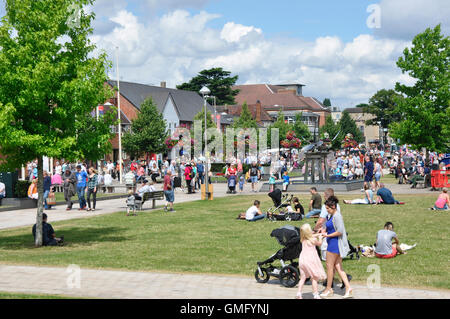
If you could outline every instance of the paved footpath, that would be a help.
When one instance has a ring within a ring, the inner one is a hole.
[[[70,288],[68,282],[76,283],[65,268],[18,266],[0,264],[0,291],[39,294],[65,295],[75,297],[100,298],[114,298],[201,299],[215,298],[224,299],[271,299],[275,298],[290,299],[295,297],[297,288],[283,288],[277,279],[270,280],[267,284],[258,284],[252,276],[243,277],[239,276],[195,274],[182,274],[151,272],[106,271],[102,270],[81,269],[80,276],[80,288],[74,287]],[[450,290],[430,290],[384,287],[377,289],[353,284],[355,298],[369,299],[440,298],[450,299]],[[125,210],[125,199],[97,201],[97,210],[93,212],[80,212],[76,209],[69,212],[65,212],[65,206],[59,206],[53,210],[47,211],[50,222],[80,218],[87,218],[93,216],[112,213]],[[36,208],[18,211],[0,212],[0,229],[5,229],[33,225],[35,221]],[[196,200],[200,200],[200,193],[189,195],[177,191],[176,196],[176,203]],[[214,197],[221,197],[226,196],[226,184],[214,184]],[[394,194],[406,194],[411,192],[405,187],[391,185]],[[304,298],[312,298],[311,286],[306,285],[304,289]],[[344,291],[336,289],[334,298],[339,299],[343,295]],[[412,190],[418,194],[431,193],[426,190]],[[361,191],[354,191],[349,194],[361,194]],[[243,195],[255,194],[248,190]]]
[[[247,277],[219,275],[173,274],[166,273],[111,271],[84,269],[79,270],[79,282],[74,275],[78,272],[68,272],[66,268],[16,266],[0,265],[0,291],[35,294],[52,294],[76,297],[98,298],[143,299],[294,299],[298,288],[285,288],[281,286],[278,280],[274,279],[265,284],[259,284],[253,278]],[[353,285],[355,299],[450,299],[450,291],[439,291],[386,287],[370,289],[360,285]],[[304,285],[304,299],[312,299],[311,285]],[[337,288],[333,299],[341,299],[345,291]]]

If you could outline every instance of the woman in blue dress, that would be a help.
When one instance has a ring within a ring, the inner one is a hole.
[[[337,210],[338,199],[334,196],[330,196],[325,202],[325,206],[329,215],[329,218],[326,223],[326,228],[327,234],[322,235],[327,239],[327,244],[328,244],[326,256],[327,274],[327,287],[320,296],[324,298],[328,298],[333,296],[333,291],[331,287],[334,275],[334,269],[337,272],[345,285],[346,292],[343,298],[353,298],[353,291],[348,280],[347,276],[342,267],[342,258],[346,256],[350,250],[349,247],[345,227],[342,216]]]

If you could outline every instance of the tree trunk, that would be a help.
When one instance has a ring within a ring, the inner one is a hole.
[[[38,199],[37,212],[36,227],[36,231],[35,246],[40,248],[43,244],[42,220],[43,214],[43,198],[44,194],[43,183],[43,158],[39,156],[38,161]]]

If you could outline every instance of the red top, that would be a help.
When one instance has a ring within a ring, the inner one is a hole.
[[[228,169],[228,174],[231,175],[236,175],[236,169],[231,167]]]
[[[171,187],[169,190],[168,186],[172,186],[172,182],[170,177],[169,175],[165,175],[164,178],[164,184],[163,189],[164,191],[171,190],[173,189]]]

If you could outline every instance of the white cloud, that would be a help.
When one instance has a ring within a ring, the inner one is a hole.
[[[441,22],[443,34],[450,35],[450,1],[446,0],[381,0],[380,4],[381,12],[381,29],[375,29],[375,34],[383,37],[410,40],[417,34],[423,32],[427,28],[433,28]]]
[[[209,28],[208,23],[221,16],[203,11],[195,15],[183,10],[174,10],[145,24],[129,11],[121,10],[110,20],[119,25],[106,35],[96,35],[92,37],[100,49],[104,48],[114,60],[114,46],[120,46],[121,77],[125,80],[157,85],[162,81],[167,81],[169,87],[173,87],[190,79],[204,69],[215,67],[221,67],[239,76],[239,83],[275,83],[298,82],[307,85],[303,94],[321,99],[328,97],[332,99],[333,104],[346,107],[365,102],[378,90],[384,88],[393,88],[396,81],[407,82],[411,80],[396,67],[395,62],[409,42],[401,40],[381,39],[371,35],[361,35],[349,42],[343,42],[339,37],[321,37],[310,43],[297,39],[266,39],[261,29],[229,22],[220,29]],[[110,77],[115,78],[114,69]]]
[[[252,26],[245,26],[240,24],[236,24],[233,22],[230,22],[226,23],[222,30],[221,35],[221,39],[223,39],[230,43],[236,42],[240,41],[242,37],[246,36],[251,33],[256,33],[254,34],[260,35],[262,34],[262,30],[258,28],[256,28]]]

